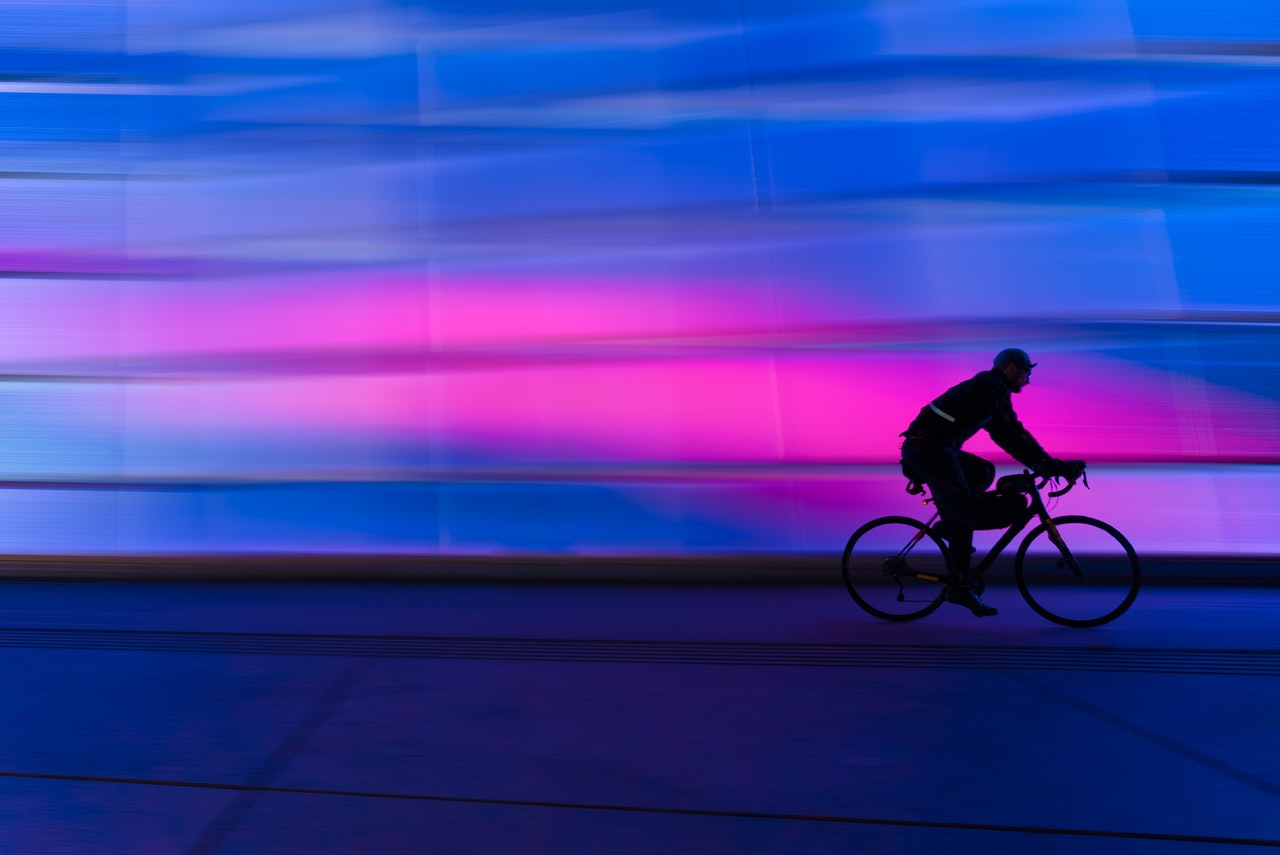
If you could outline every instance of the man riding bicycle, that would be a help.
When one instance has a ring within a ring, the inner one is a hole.
[[[1019,393],[1029,382],[1034,364],[1024,350],[1010,347],[997,354],[992,367],[954,386],[925,406],[902,435],[902,466],[909,479],[928,485],[941,516],[942,535],[948,540],[953,567],[951,582],[946,592],[947,601],[968,607],[978,617],[994,615],[998,610],[984,603],[975,587],[970,567],[974,529],[1003,527],[1025,504],[1015,509],[1008,507],[1008,498],[986,492],[996,476],[993,463],[961,449],[962,444],[984,428],[996,444],[1017,460],[1045,476],[1075,479],[1084,471],[1084,461],[1064,461],[1050,456],[1021,424],[1011,405],[1011,393]]]

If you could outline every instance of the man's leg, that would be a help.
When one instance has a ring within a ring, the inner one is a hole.
[[[964,474],[970,497],[970,518],[973,526],[967,533],[967,540],[957,548],[967,549],[967,554],[973,554],[972,542],[973,529],[982,528],[998,527],[1000,518],[992,514],[988,504],[984,501],[987,497],[987,492],[996,479],[996,466],[989,461],[977,455],[961,450],[958,454],[960,468]],[[970,585],[979,597],[985,588],[985,584],[980,574],[970,572]]]
[[[977,508],[962,467],[960,452],[947,448],[909,442],[903,445],[903,459],[912,466],[929,487],[949,534],[949,546],[952,568],[952,579],[947,591],[947,600],[968,607],[977,616],[996,615],[997,610],[985,604],[974,590],[970,568],[973,531],[977,521]]]
[[[972,495],[978,495],[988,490],[995,479],[996,468],[991,462],[975,454],[961,450],[957,453],[961,470],[964,476],[967,488]]]

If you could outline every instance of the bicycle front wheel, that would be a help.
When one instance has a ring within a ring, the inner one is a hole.
[[[871,521],[856,531],[845,548],[842,561],[843,578],[850,595],[865,611],[879,618],[892,621],[908,621],[921,618],[935,611],[943,602],[948,569],[945,549],[940,541],[924,523],[907,517],[891,516]]]
[[[1015,578],[1020,592],[1031,608],[1046,619],[1065,626],[1084,628],[1108,623],[1124,613],[1134,602],[1140,587],[1139,561],[1133,547],[1119,531],[1104,522],[1084,516],[1063,516],[1037,527],[1023,540],[1015,560]]]

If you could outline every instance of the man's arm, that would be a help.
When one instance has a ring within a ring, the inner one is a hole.
[[[988,426],[989,433],[997,444],[1020,462],[1043,475],[1054,478],[1066,478],[1074,481],[1083,473],[1085,466],[1084,461],[1064,461],[1053,457],[1046,452],[1020,422],[1009,404],[998,410]]]
[[[1053,459],[1022,424],[1017,417],[1006,397],[997,400],[993,417],[987,425],[987,431],[995,443],[1018,461],[1029,467],[1040,468]]]

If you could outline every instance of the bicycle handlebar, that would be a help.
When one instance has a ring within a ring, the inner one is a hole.
[[[1071,479],[1067,479],[1067,483],[1061,489],[1055,490],[1051,490],[1047,495],[1052,498],[1055,498],[1063,495],[1070,491],[1075,486],[1075,481]],[[1042,487],[1050,481],[1055,479],[1044,477],[1042,481],[1038,486]]]
[[[1088,488],[1087,476],[1082,469],[1079,478],[1065,478],[1066,484],[1060,489],[1050,491],[1047,495],[1052,498],[1060,497],[1070,491],[1076,484],[1078,480],[1083,480],[1085,487]],[[1056,477],[1036,473],[1036,477],[1040,480],[1037,484],[1037,489],[1041,489],[1051,481],[1057,480]]]

